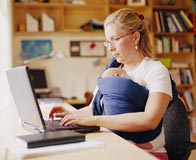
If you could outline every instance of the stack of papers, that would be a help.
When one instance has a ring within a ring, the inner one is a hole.
[[[87,140],[83,142],[81,142],[68,144],[58,145],[43,147],[29,149],[22,146],[14,142],[14,141],[7,146],[7,149],[12,153],[21,158],[25,158],[41,156],[57,153],[63,152],[64,153],[66,152],[79,151],[87,149],[98,148],[104,147],[104,143],[102,142],[97,141],[93,140]]]

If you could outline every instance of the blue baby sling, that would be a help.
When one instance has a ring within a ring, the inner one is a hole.
[[[99,90],[97,92],[95,96],[94,100],[92,104],[93,115],[111,115],[127,113],[136,112],[140,112],[144,111],[145,104],[148,97],[148,90],[144,87],[133,81],[129,79],[122,78],[116,77],[110,77],[106,78],[98,78],[97,81]],[[162,127],[162,120],[157,127],[156,129],[148,131],[138,132],[126,132],[115,130],[111,130],[111,131],[128,140],[130,140],[136,143],[145,143],[150,141],[154,139],[160,134]],[[118,67],[122,64],[119,63],[113,58],[108,64],[105,69],[111,68],[114,67]],[[172,84],[173,100],[178,97],[178,93],[176,89],[176,85],[172,79]],[[102,106],[101,104],[100,102],[102,102]]]

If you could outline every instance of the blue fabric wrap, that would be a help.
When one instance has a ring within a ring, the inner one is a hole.
[[[93,115],[110,115],[126,113],[144,111],[144,109],[148,94],[148,90],[136,83],[132,81],[132,80],[114,77],[110,77],[106,78],[98,78],[98,87],[100,87],[95,96],[93,103],[92,102]],[[160,134],[162,126],[162,120],[157,127],[156,129],[148,131],[138,132],[125,132],[114,130],[110,130],[122,137],[128,140],[131,140],[136,143],[143,143],[148,142],[152,140],[158,136]],[[113,58],[109,63],[105,69],[113,67],[118,67],[120,64]],[[178,97],[178,93],[175,84],[173,80],[171,80],[172,82],[173,100]],[[100,102],[102,98],[103,106],[100,105]],[[113,92],[112,97],[111,95],[111,91]],[[113,98],[116,97],[115,99]]]
[[[104,105],[102,114],[111,115],[126,113],[133,112],[137,112],[144,111],[144,109],[148,96],[148,90],[144,87],[133,81],[129,79],[116,77],[109,77],[107,78],[98,78],[98,87],[100,92],[103,96],[103,97],[102,101]]]

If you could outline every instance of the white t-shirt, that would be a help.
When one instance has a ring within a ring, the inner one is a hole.
[[[136,69],[129,72],[128,73],[128,74],[131,78],[132,79],[136,81],[140,80],[140,79],[144,81],[146,85],[145,87],[149,90],[149,94],[155,92],[159,92],[168,94],[171,98],[172,100],[172,89],[170,76],[168,71],[167,68],[158,61],[156,61],[149,59],[145,58],[139,65]],[[161,152],[165,152],[165,147],[164,149],[165,140],[164,129],[162,126],[162,130],[160,134],[160,135],[150,142],[153,146],[153,148],[149,151]]]
[[[145,58],[139,65],[136,69],[126,73],[135,81],[140,80],[140,79],[144,81],[146,85],[145,87],[149,90],[149,93],[158,92],[165,93],[172,97],[172,89],[170,76],[167,68],[160,62]]]

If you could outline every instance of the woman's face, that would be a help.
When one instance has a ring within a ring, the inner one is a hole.
[[[105,35],[106,41],[108,45],[108,51],[111,52],[112,56],[120,63],[129,63],[132,61],[134,61],[136,55],[135,42],[135,38],[134,33],[130,33],[124,30],[121,30],[119,24],[115,23],[110,23],[105,29]]]

